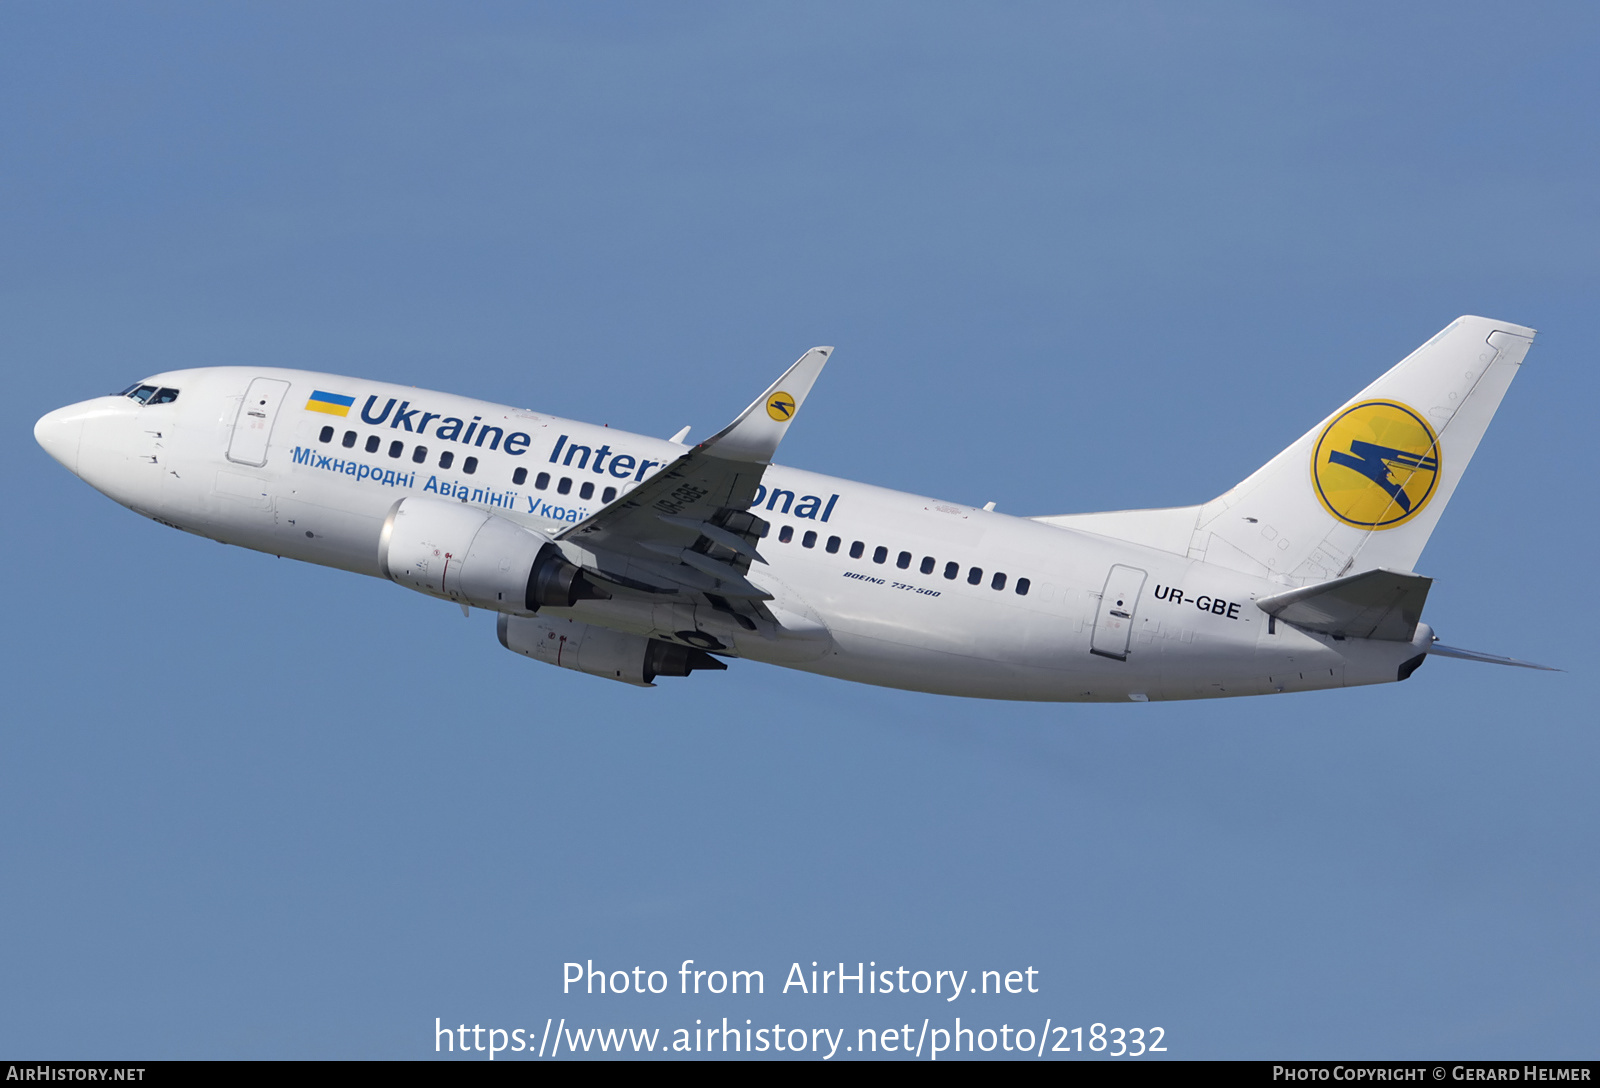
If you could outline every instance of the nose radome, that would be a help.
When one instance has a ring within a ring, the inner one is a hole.
[[[79,452],[84,424],[81,407],[74,404],[48,413],[36,422],[34,429],[35,439],[44,450],[73,473],[77,475]]]

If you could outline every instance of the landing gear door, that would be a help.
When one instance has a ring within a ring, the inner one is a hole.
[[[1104,587],[1092,635],[1090,653],[1122,661],[1127,658],[1138,600],[1148,574],[1143,570],[1118,564],[1112,567]]]
[[[239,409],[226,457],[236,463],[255,466],[264,466],[267,460],[268,446],[273,426],[290,383],[286,381],[266,378],[257,378],[252,381]]]

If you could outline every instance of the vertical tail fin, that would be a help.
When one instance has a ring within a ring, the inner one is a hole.
[[[1296,585],[1377,568],[1412,570],[1532,342],[1534,329],[1465,315],[1441,331],[1236,487],[1198,509],[1187,553],[1192,557],[1247,572],[1274,575]]]

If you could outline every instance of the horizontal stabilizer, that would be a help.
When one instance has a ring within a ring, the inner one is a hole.
[[[1405,642],[1413,639],[1432,580],[1414,573],[1376,569],[1257,599],[1256,604],[1270,616],[1309,630],[1346,637]]]
[[[1426,650],[1428,654],[1474,661],[1535,669],[1545,671],[1566,671],[1560,669],[1506,657],[1452,647],[1435,642]]]

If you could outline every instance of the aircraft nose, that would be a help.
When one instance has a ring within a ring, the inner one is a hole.
[[[84,424],[81,406],[72,405],[49,412],[37,421],[34,428],[35,439],[45,451],[75,474],[77,473],[79,452]]]

